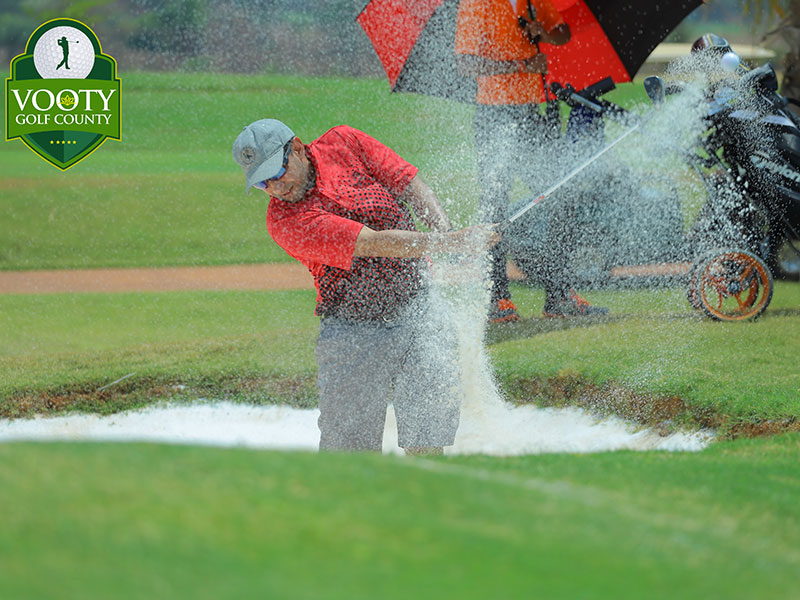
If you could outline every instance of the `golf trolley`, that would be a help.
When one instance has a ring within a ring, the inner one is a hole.
[[[510,256],[523,273],[533,274],[537,253],[547,250],[536,246],[544,225],[531,208],[541,201],[571,201],[575,212],[575,249],[569,258],[576,285],[598,287],[677,284],[686,287],[689,304],[714,320],[737,321],[756,318],[764,312],[771,301],[778,251],[786,244],[800,254],[793,241],[800,238],[800,124],[786,108],[788,100],[776,93],[777,80],[770,64],[748,72],[726,43],[714,51],[729,66],[735,56],[735,72],[709,88],[704,103],[703,129],[688,147],[680,149],[682,162],[702,181],[704,203],[686,230],[679,189],[669,172],[651,173],[645,178],[633,176],[623,164],[605,169],[598,157],[636,131],[642,132],[643,122],[620,106],[600,97],[615,88],[610,78],[578,92],[568,85],[551,84],[551,93],[571,108],[564,137],[595,135],[604,140],[605,125],[610,121],[620,121],[631,128],[539,197],[512,207],[512,216],[504,226]],[[643,84],[657,110],[664,105],[666,95],[684,93],[682,86],[666,85],[660,77],[648,77]]]

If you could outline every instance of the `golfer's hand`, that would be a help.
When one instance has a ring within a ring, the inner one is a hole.
[[[452,246],[452,251],[460,254],[475,255],[482,254],[501,240],[502,236],[497,228],[497,224],[479,224],[450,233]]]
[[[523,61],[523,67],[525,72],[534,73],[547,73],[547,58],[545,54],[539,53],[533,57]]]

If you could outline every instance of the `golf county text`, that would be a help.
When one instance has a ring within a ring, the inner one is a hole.
[[[117,82],[72,79],[68,80],[29,80],[9,83],[7,126],[9,135],[21,135],[62,128],[74,131],[83,131],[112,136],[119,128],[119,86]]]

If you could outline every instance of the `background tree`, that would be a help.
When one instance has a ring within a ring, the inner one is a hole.
[[[765,35],[763,39],[774,38],[779,38],[786,44],[787,50],[783,60],[783,80],[780,92],[789,97],[800,99],[800,0],[744,0],[743,5],[746,14],[751,14],[757,26],[765,19],[777,21],[777,25]]]
[[[42,23],[48,20],[59,17],[66,17],[96,24],[105,22],[112,11],[111,7],[117,0],[0,0],[0,47],[5,55],[15,55],[22,52],[30,34]]]
[[[131,3],[131,7],[135,11],[134,22],[134,30],[128,38],[128,44],[135,48],[160,53],[168,52],[183,56],[193,56],[202,52],[202,32],[207,22],[207,2],[203,0],[138,0]]]

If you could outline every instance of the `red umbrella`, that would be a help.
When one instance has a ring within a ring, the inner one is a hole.
[[[578,89],[609,76],[619,83],[630,81],[652,51],[691,11],[702,4],[704,0],[658,0],[645,3],[632,0],[552,0],[572,31],[572,41],[562,46],[542,45],[542,52],[548,55],[548,80],[571,84]],[[386,71],[392,90],[436,95],[464,101],[473,101],[475,93],[475,81],[461,77],[455,72],[454,41],[459,0],[371,0],[357,17],[357,21],[368,36]]]
[[[630,0],[551,0],[570,27],[572,38],[569,43],[562,46],[542,45],[542,52],[548,55],[548,81],[558,81],[572,84],[577,90],[606,77],[611,77],[618,83],[630,81],[655,48],[690,12],[702,4],[704,0],[677,0],[643,3]]]
[[[474,100],[476,89],[476,81],[458,76],[455,64],[454,43],[459,0],[371,0],[356,19],[369,38],[386,72],[393,91],[416,92],[470,102]]]

